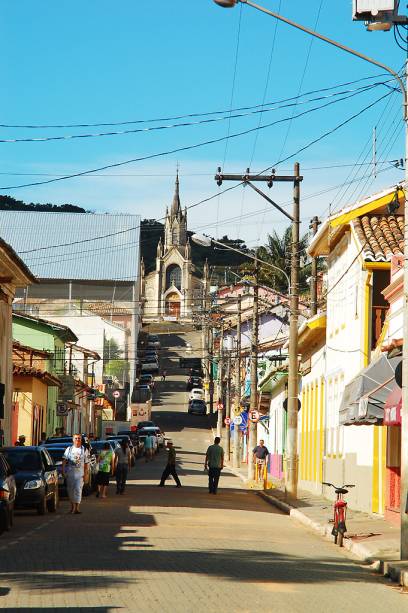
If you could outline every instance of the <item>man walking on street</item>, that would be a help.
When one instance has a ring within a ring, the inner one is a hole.
[[[172,475],[176,483],[177,488],[181,488],[181,483],[177,474],[176,469],[176,451],[173,445],[172,441],[167,441],[167,445],[168,453],[167,463],[162,474],[160,484],[159,482],[159,487],[164,487],[165,482],[169,475]]]
[[[267,464],[269,453],[269,452],[267,448],[264,443],[264,440],[260,439],[259,444],[253,450],[253,454],[254,464],[265,463]]]
[[[215,437],[214,444],[209,446],[206,453],[205,463],[204,467],[206,471],[208,467],[209,481],[209,494],[216,494],[221,471],[224,467],[224,451],[220,444],[220,437]]]

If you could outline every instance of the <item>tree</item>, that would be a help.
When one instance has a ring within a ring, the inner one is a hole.
[[[104,341],[103,358],[104,364],[106,364],[113,360],[118,360],[122,358],[123,354],[123,350],[119,346],[116,340],[112,338],[108,339],[105,336]]]
[[[0,195],[0,210],[13,211],[27,211],[50,212],[60,212],[83,213],[89,212],[83,208],[75,205],[69,204],[57,205],[49,203],[44,204],[36,203],[26,203],[7,195]]]
[[[107,363],[104,369],[106,375],[110,375],[117,378],[121,382],[127,382],[129,379],[129,362],[125,360],[119,359],[114,359]]]
[[[260,259],[270,263],[286,272],[287,275],[290,279],[292,234],[292,227],[288,226],[281,237],[274,229],[273,234],[268,234],[266,245],[259,247],[257,254]],[[264,284],[282,293],[288,293],[288,283],[285,275],[277,270],[260,266],[258,275],[259,283]],[[308,236],[306,233],[299,241],[300,275],[299,273],[299,291],[301,294],[309,291],[308,278],[311,272],[311,265],[309,261],[307,264],[307,255],[306,251],[308,243]],[[249,274],[254,271],[254,262],[250,264],[244,264],[241,268],[243,273],[248,272]]]

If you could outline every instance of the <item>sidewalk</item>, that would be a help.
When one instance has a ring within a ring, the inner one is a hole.
[[[375,570],[389,577],[404,587],[408,587],[408,561],[399,561],[399,529],[391,525],[380,517],[348,509],[347,516],[347,525],[348,531],[344,541],[344,547],[357,558],[370,565]],[[265,491],[260,490],[256,493],[265,500],[288,514],[295,520],[301,523],[329,540],[334,540],[331,534],[332,524],[328,521],[332,516],[332,502],[322,497],[314,496],[309,492],[300,490],[296,499],[289,496],[281,489],[276,487]],[[228,466],[228,470],[242,479],[249,489],[253,486],[247,480],[247,469],[245,465],[238,470]]]

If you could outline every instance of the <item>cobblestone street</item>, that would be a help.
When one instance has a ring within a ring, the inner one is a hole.
[[[241,481],[224,470],[218,496],[209,496],[206,476],[203,471],[204,453],[211,436],[208,418],[186,415],[185,375],[172,374],[169,361],[167,382],[158,384],[155,419],[172,439],[177,449],[182,489],[176,489],[171,479],[162,490],[157,485],[165,460],[165,452],[161,451],[152,463],[137,460],[124,496],[116,496],[111,484],[108,499],[104,501],[91,497],[84,500],[81,516],[67,515],[68,504],[64,499],[56,515],[47,515],[42,519],[31,513],[16,513],[14,530],[0,538],[0,608],[4,611],[134,611],[190,613],[229,611],[235,612],[274,611],[328,613],[383,610],[408,611],[408,597],[376,575],[354,562],[336,547],[305,530],[252,492],[241,489]],[[181,340],[169,337],[168,344],[178,344]]]

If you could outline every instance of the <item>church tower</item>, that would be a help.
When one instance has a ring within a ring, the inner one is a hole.
[[[191,259],[191,246],[187,236],[187,209],[182,209],[180,199],[180,188],[178,171],[175,182],[175,188],[171,207],[166,209],[164,228],[164,243],[160,240],[157,247],[155,271],[147,275],[145,286],[145,300],[144,319],[192,320],[193,311],[200,308],[203,292],[203,281],[193,275],[194,268]],[[198,303],[194,303],[197,297]]]

